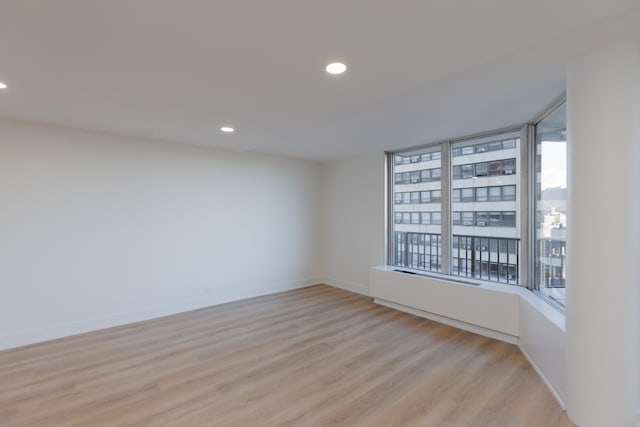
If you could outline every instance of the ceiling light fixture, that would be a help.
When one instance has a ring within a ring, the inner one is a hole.
[[[7,87],[7,85],[5,83],[1,82],[0,83],[0,89],[6,89]]]
[[[228,126],[224,126],[220,128],[221,131],[226,133],[230,133],[234,132],[234,128]]]
[[[342,63],[336,62],[337,63],[332,63],[326,66],[326,69],[327,73],[335,75],[344,73],[346,71],[347,67],[346,65]]]

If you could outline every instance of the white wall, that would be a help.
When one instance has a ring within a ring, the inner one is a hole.
[[[519,327],[519,336],[518,345],[527,358],[554,395],[562,407],[566,407],[565,360],[566,348],[565,319],[564,315],[553,308],[547,303],[529,291],[523,289],[520,294]]]
[[[369,294],[369,267],[384,263],[385,195],[385,162],[383,152],[330,161],[323,164],[322,223],[322,233],[323,271],[325,283],[356,292]]]
[[[133,139],[0,119],[0,349],[233,300],[283,290],[319,282],[319,194],[321,174],[320,164],[265,155],[223,152],[197,147]]]
[[[640,168],[640,38],[616,42],[575,60],[569,65],[567,82],[569,187],[567,254],[567,411],[571,418],[580,426],[640,426],[640,284],[637,265],[640,261]]]

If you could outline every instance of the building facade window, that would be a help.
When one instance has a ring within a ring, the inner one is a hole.
[[[563,99],[559,99],[539,118],[527,124],[502,131],[490,132],[473,137],[436,143],[420,148],[389,154],[390,184],[390,219],[388,261],[391,265],[455,276],[471,282],[486,281],[525,286],[553,301],[560,307],[564,306],[566,238],[566,209],[567,193],[566,170],[566,111]]]

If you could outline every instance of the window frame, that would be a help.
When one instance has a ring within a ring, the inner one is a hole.
[[[429,153],[440,152],[441,230],[440,273],[420,270],[418,274],[436,277],[453,282],[463,282],[471,284],[497,283],[453,274],[454,268],[458,270],[464,269],[459,258],[454,267],[454,254],[452,229],[465,221],[462,212],[452,213],[453,198],[452,185],[453,180],[464,178],[463,165],[473,176],[476,172],[476,163],[470,167],[465,163],[451,167],[452,158],[469,154],[464,152],[465,146],[453,149],[452,145],[457,142],[471,141],[511,133],[519,133],[520,142],[519,151],[519,162],[511,158],[501,160],[499,174],[505,176],[519,174],[517,185],[507,184],[500,186],[500,201],[516,202],[517,210],[514,219],[520,226],[520,248],[517,252],[515,242],[508,241],[508,253],[518,252],[519,261],[517,275],[518,285],[530,290],[563,313],[566,308],[538,291],[535,277],[535,222],[536,194],[535,189],[536,159],[535,129],[538,124],[566,102],[566,92],[562,94],[529,121],[523,124],[457,138],[452,138],[395,151],[387,152],[387,196],[392,202],[387,204],[388,216],[386,237],[387,241],[385,257],[387,265],[395,266],[394,254],[393,199],[393,188],[395,184],[394,166],[397,158],[401,153],[417,150],[435,148]],[[506,137],[497,141],[476,144],[472,151],[481,153],[502,150],[516,150],[515,141],[517,137]],[[491,161],[486,161],[486,171],[481,167],[481,176],[492,176]],[[513,186],[519,188],[514,195],[505,196],[505,188]],[[462,195],[463,188],[456,188],[458,196],[456,203],[465,201]],[[491,186],[485,186],[487,202],[493,201],[490,196]],[[473,203],[484,203],[477,200],[477,193],[474,189]],[[509,276],[513,276],[512,265],[507,268]],[[486,211],[488,217],[497,211]],[[515,172],[509,173],[511,168],[515,168]],[[498,172],[497,163],[493,168]],[[501,227],[504,221],[501,214]],[[430,203],[439,203],[432,199]],[[474,214],[473,223],[476,219]]]
[[[556,300],[546,295],[540,291],[536,276],[536,224],[537,220],[536,205],[536,176],[537,172],[536,163],[536,128],[541,122],[552,114],[559,108],[566,104],[566,90],[544,109],[537,114],[532,120],[527,123],[527,136],[530,141],[527,154],[529,163],[528,163],[530,179],[528,183],[529,188],[528,197],[528,213],[532,218],[527,224],[527,233],[530,237],[529,242],[527,262],[528,266],[528,279],[530,284],[527,288],[537,296],[562,313],[566,311],[566,307]]]
[[[440,185],[441,196],[440,200],[434,198],[431,192],[431,204],[440,202],[441,220],[440,228],[442,249],[441,256],[440,271],[436,273],[429,271],[417,270],[417,274],[432,275],[458,282],[462,281],[469,284],[496,283],[496,282],[454,275],[452,265],[453,261],[452,234],[454,223],[452,208],[452,186],[456,171],[450,165],[455,152],[452,148],[454,143],[496,137],[501,149],[514,149],[515,147],[504,148],[505,141],[509,142],[520,138],[520,149],[519,156],[522,163],[528,142],[525,134],[526,128],[524,124],[510,127],[422,145],[395,152],[388,152],[389,158],[387,162],[388,173],[391,178],[388,182],[390,187],[388,191],[389,197],[393,197],[393,189],[395,177],[393,158],[400,153],[424,149],[432,152],[440,152]],[[520,226],[520,233],[519,270],[516,276],[521,279],[518,286],[529,287],[529,282],[524,280],[525,276],[523,266],[526,254],[524,229]],[[395,241],[393,224],[389,223],[387,233],[387,251],[385,255],[388,265],[396,266],[393,242]],[[515,169],[520,171],[520,183],[521,193],[527,193],[524,186],[527,180],[523,177],[528,169],[521,164],[516,164]],[[474,175],[476,171],[476,163],[458,165],[458,169],[466,166],[465,171]],[[503,167],[505,160],[510,161],[511,157],[496,163],[496,172],[503,176]],[[487,171],[481,170],[482,176],[491,176],[489,161],[485,161]],[[468,221],[471,225],[475,225],[475,214],[473,219],[461,218],[461,223]],[[520,203],[528,197],[521,194],[518,208],[522,217],[522,208]],[[487,149],[479,152],[489,152],[498,150],[489,148],[492,141],[486,141]],[[474,189],[472,198],[466,202],[476,203],[476,195]],[[467,149],[468,154],[476,154],[476,148],[472,145],[473,149]],[[389,215],[393,215],[393,204],[388,204]],[[504,228],[500,213],[500,222],[496,228]],[[486,186],[487,196],[489,202],[489,188],[495,186]],[[460,201],[465,202],[460,188]],[[521,216],[516,221],[526,224]],[[489,215],[487,210],[487,227],[491,227],[488,220]],[[501,198],[502,202],[502,188],[500,188]],[[519,197],[516,195],[516,203]]]

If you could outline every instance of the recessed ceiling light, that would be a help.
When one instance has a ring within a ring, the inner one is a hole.
[[[234,132],[234,128],[228,126],[224,126],[220,128],[221,131],[226,133],[230,133]]]
[[[8,86],[4,83],[0,82],[0,89],[6,89],[7,87]]]
[[[330,74],[341,74],[345,72],[347,68],[346,65],[342,63],[336,62],[337,63],[332,63],[326,66],[326,71]]]

